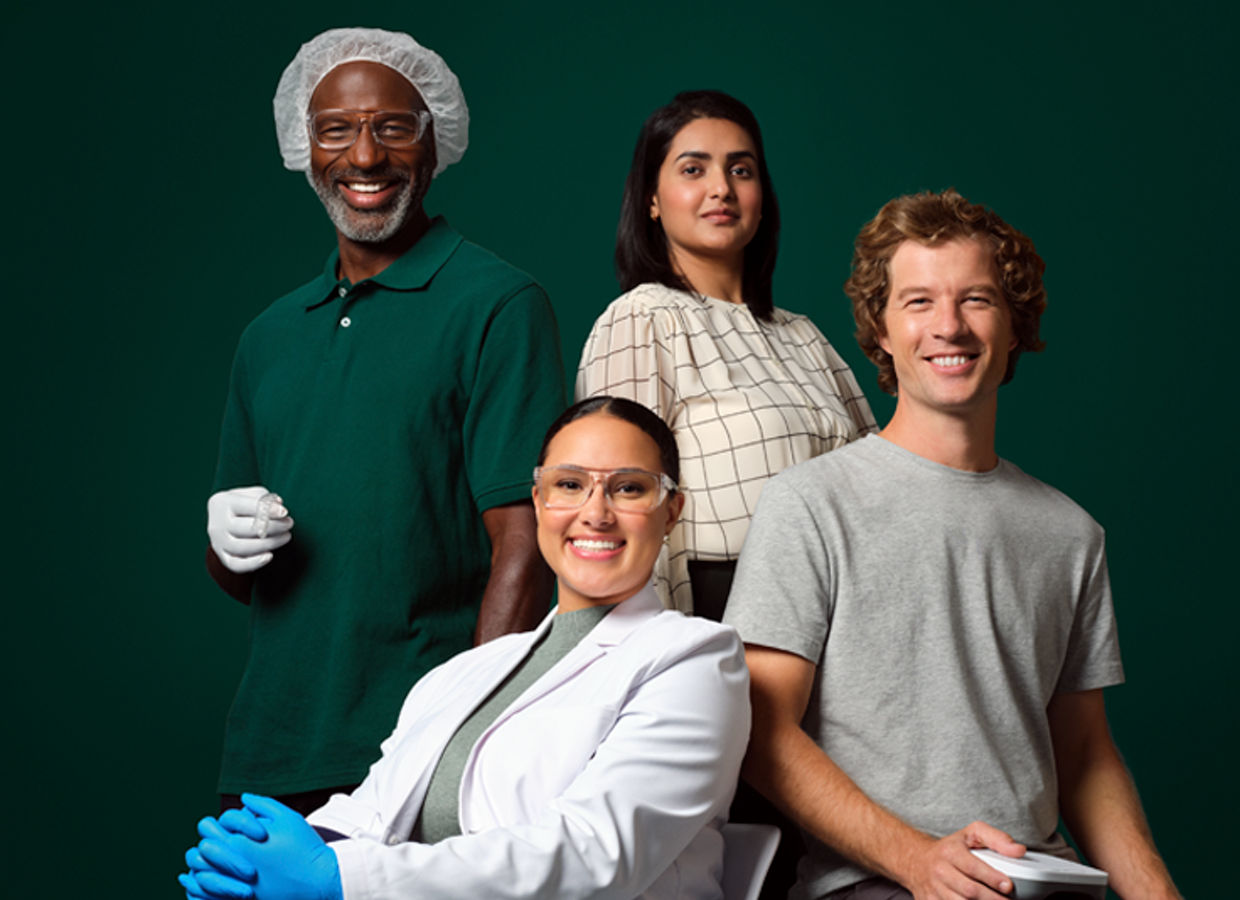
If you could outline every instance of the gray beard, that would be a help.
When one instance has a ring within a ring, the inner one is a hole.
[[[335,228],[347,238],[358,243],[381,243],[395,236],[406,222],[414,208],[416,201],[420,202],[423,192],[418,190],[414,179],[404,179],[404,185],[396,196],[383,208],[371,210],[359,210],[349,205],[331,183],[322,181],[313,170],[308,170],[305,175],[318,196]]]

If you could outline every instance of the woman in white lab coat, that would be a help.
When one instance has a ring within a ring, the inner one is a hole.
[[[740,642],[731,628],[663,609],[650,583],[654,562],[683,505],[675,440],[660,418],[633,401],[603,397],[577,403],[553,424],[542,447],[533,490],[540,549],[558,579],[558,606],[535,631],[503,637],[455,657],[416,683],[366,780],[350,795],[337,795],[306,819],[268,798],[245,795],[246,807],[199,823],[203,840],[187,854],[190,872],[180,877],[189,897],[276,900],[518,898],[719,898],[723,825],[749,732],[747,676]]]

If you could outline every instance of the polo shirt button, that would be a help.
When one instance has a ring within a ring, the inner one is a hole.
[[[396,835],[390,835],[387,840],[387,844],[392,847],[401,843],[401,839]]]
[[[351,318],[345,315],[340,321],[341,327],[348,328],[351,324]]]
[[[342,298],[346,296],[348,292],[346,287],[341,286],[337,290],[338,296]]]

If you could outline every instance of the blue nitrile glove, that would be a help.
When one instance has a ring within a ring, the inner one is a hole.
[[[230,808],[221,814],[216,824],[219,828],[211,833],[204,833],[203,826],[208,823],[209,817],[199,823],[199,832],[202,837],[207,838],[220,837],[220,827],[224,831],[243,835],[254,841],[265,841],[268,836],[267,831],[250,810],[243,808]]]
[[[300,814],[274,799],[254,794],[242,794],[242,802],[267,833],[267,840],[255,841],[240,834],[232,834],[227,842],[229,849],[243,856],[258,871],[253,893],[256,900],[343,900],[342,883],[335,854]],[[204,855],[214,865],[211,855],[204,851]]]
[[[247,883],[256,882],[257,871],[245,856],[230,847],[233,831],[224,827],[222,822],[207,817],[200,821],[198,828],[202,839],[197,846],[190,848],[184,856],[192,874],[208,871],[215,871]],[[267,835],[259,826],[260,839],[246,834],[253,840],[265,840]]]
[[[210,816],[199,821],[198,830],[203,839],[200,844],[186,851],[185,859],[190,871],[178,878],[191,900],[249,900],[254,894],[252,884],[257,879],[257,871],[245,857],[230,847],[228,842],[233,834]],[[229,810],[235,813],[246,812],[244,817],[232,816],[238,830],[244,827],[248,833],[266,838],[266,831],[250,813],[240,810]]]
[[[178,876],[178,880],[186,892],[187,900],[252,900],[254,893],[251,885],[220,875],[213,871],[183,873]]]

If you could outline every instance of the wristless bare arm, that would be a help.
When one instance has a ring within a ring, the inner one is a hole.
[[[751,679],[754,730],[741,774],[807,831],[864,867],[904,885],[917,898],[979,897],[997,899],[1012,888],[1008,879],[970,853],[969,849],[985,846],[1010,855],[1021,855],[1025,848],[986,823],[976,822],[938,840],[912,827],[868,797],[811,739],[801,727],[816,675],[816,665],[792,653],[747,644],[746,653]]]
[[[479,644],[508,633],[533,629],[547,613],[552,590],[553,578],[538,549],[534,511],[529,500],[488,509],[481,514],[492,545],[491,569],[475,628],[474,643]]]
[[[1090,863],[1107,871],[1111,889],[1126,900],[1181,897],[1154,845],[1134,784],[1111,737],[1101,689],[1055,695],[1047,708],[1054,746],[1059,783],[1060,812],[1073,837]]]

